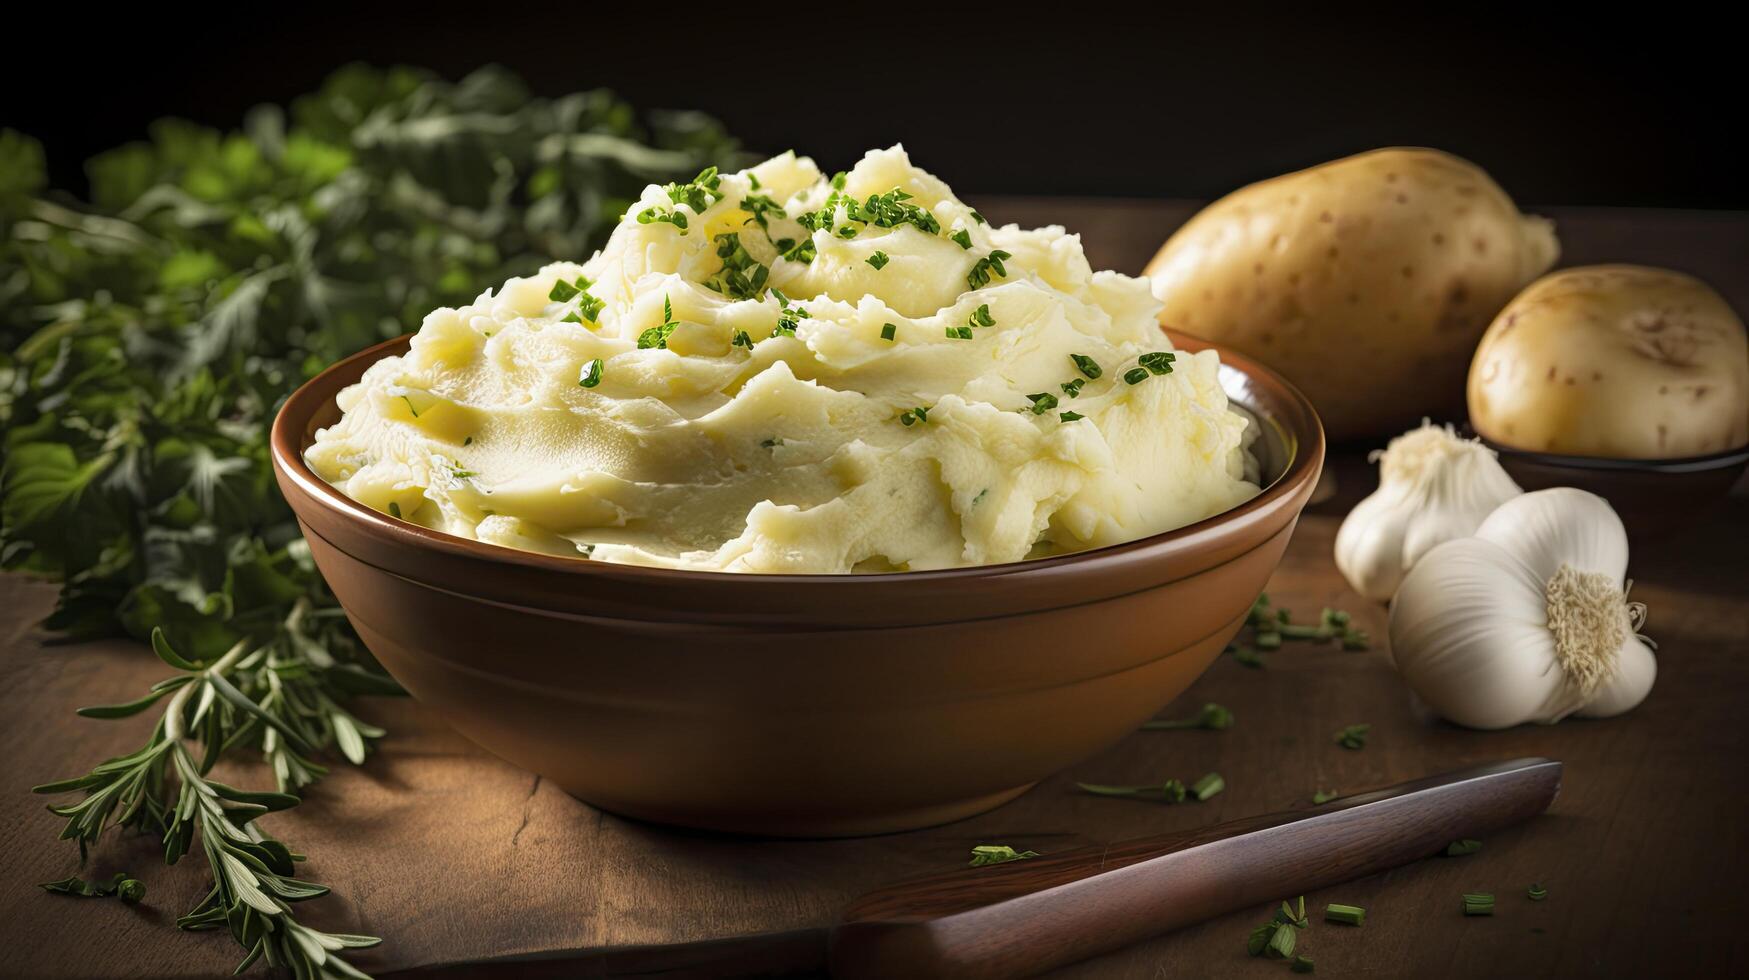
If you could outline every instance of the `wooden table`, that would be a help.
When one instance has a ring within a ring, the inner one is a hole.
[[[1325,976],[1724,976],[1749,970],[1749,954],[1734,935],[1748,916],[1744,698],[1749,686],[1749,499],[1737,498],[1718,517],[1634,558],[1635,597],[1651,607],[1648,633],[1659,641],[1660,678],[1647,703],[1623,718],[1483,734],[1425,718],[1396,679],[1384,650],[1384,611],[1349,592],[1329,560],[1339,518],[1374,481],[1357,450],[1333,458],[1337,497],[1308,511],[1270,588],[1271,598],[1306,618],[1326,605],[1348,609],[1376,639],[1371,653],[1291,646],[1254,671],[1224,657],[1164,715],[1187,715],[1207,700],[1230,706],[1239,720],[1233,730],[1142,732],[988,815],[916,833],[831,842],[745,840],[652,827],[608,816],[477,750],[408,701],[375,701],[363,710],[394,733],[361,771],[342,766],[294,811],[263,821],[270,831],[313,856],[303,872],[336,892],[302,908],[316,925],[385,936],[385,945],[354,959],[364,969],[434,976],[479,975],[478,961],[496,958],[491,975],[573,976],[625,972],[704,976],[808,963],[838,910],[860,892],[899,877],[963,866],[974,843],[1002,843],[1043,852],[1196,826],[1301,805],[1317,790],[1353,791],[1486,761],[1541,754],[1567,763],[1566,788],[1548,816],[1490,838],[1476,856],[1431,860],[1306,896],[1309,908],[1340,901],[1370,910],[1360,930],[1316,922],[1300,941]],[[164,868],[151,840],[109,838],[89,871],[131,870],[150,888],[142,907],[45,895],[31,885],[75,872],[76,847],[53,839],[59,823],[24,789],[137,746],[150,722],[78,720],[74,706],[130,699],[165,671],[142,647],[123,642],[48,647],[30,625],[49,608],[51,587],[0,577],[0,698],[8,791],[0,796],[0,961],[9,975],[198,977],[230,970],[238,952],[225,934],[179,934],[172,923],[207,887],[200,864]],[[1661,260],[1708,277],[1748,311],[1749,216],[1557,212],[1571,257]],[[1245,956],[1246,933],[1271,912],[1260,906],[1066,970],[1063,977],[1282,976],[1286,966]],[[1188,208],[1171,202],[998,202],[985,209],[997,219],[1062,222],[1085,232],[1095,264],[1135,270]],[[1229,789],[1205,803],[1165,806],[1077,794],[1073,781],[1140,782],[1222,772]],[[1494,918],[1463,918],[1458,896],[1480,890],[1498,895]],[[1374,726],[1363,751],[1342,750],[1330,735],[1357,721]],[[268,784],[262,770],[242,768],[227,777],[248,787]],[[1523,898],[1532,881],[1548,886],[1544,903]]]

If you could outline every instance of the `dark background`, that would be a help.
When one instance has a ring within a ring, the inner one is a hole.
[[[328,71],[351,60],[417,64],[454,78],[487,61],[505,63],[547,96],[605,84],[643,107],[700,108],[715,113],[754,150],[809,152],[827,169],[847,167],[864,149],[902,140],[916,160],[965,192],[1214,197],[1244,183],[1383,144],[1423,144],[1450,150],[1484,165],[1521,203],[1749,208],[1742,157],[1735,150],[1744,116],[1741,45],[1724,25],[1674,7],[1638,8],[1630,21],[1597,4],[1585,15],[1435,16],[1396,9],[1352,20],[1246,11],[1230,18],[1205,12],[1122,15],[1087,4],[983,6],[964,19],[929,9],[825,24],[830,8],[721,5],[703,12],[647,3],[474,7],[467,17],[423,7],[376,11],[270,4],[205,13],[176,5],[138,14],[66,6],[24,15],[0,67],[0,122],[43,138],[57,184],[78,190],[85,156],[143,134],[149,120],[168,113],[229,127],[256,101],[284,101],[315,88]]]

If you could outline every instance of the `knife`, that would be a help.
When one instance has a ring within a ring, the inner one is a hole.
[[[817,976],[827,968],[835,979],[952,977],[979,980],[1034,975],[1239,909],[1272,905],[1289,897],[1433,856],[1454,840],[1484,835],[1546,812],[1559,791],[1563,765],[1547,759],[1525,758],[1451,772],[1298,810],[977,868],[967,867],[884,886],[853,901],[835,927],[670,946],[550,951],[397,971],[400,978],[494,977],[545,980],[585,975],[690,978],[737,976]]]

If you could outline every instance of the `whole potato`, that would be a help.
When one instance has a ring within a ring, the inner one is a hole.
[[[1242,188],[1205,208],[1169,239],[1146,270],[1164,307],[1162,323],[1252,355],[1286,376],[1311,398],[1333,440],[1394,432],[1458,407],[1465,366],[1487,322],[1521,287],[1554,264],[1559,249],[1550,221],[1520,214],[1512,201],[1482,169],[1449,154],[1428,149],[1391,147],[1354,156]]]
[[[1749,444],[1749,344],[1743,323],[1719,294],[1694,277],[1668,270],[1627,264],[1564,269],[1534,282],[1498,314],[1480,343],[1470,369],[1467,393],[1472,426],[1487,439],[1516,448],[1573,455],[1639,459],[1681,458],[1728,451]]]

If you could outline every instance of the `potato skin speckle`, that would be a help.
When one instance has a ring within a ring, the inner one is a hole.
[[[1559,251],[1551,225],[1544,219],[1521,215],[1509,197],[1482,170],[1462,159],[1431,149],[1389,148],[1353,156],[1242,188],[1204,209],[1168,240],[1146,269],[1164,306],[1160,320],[1261,359],[1308,393],[1333,440],[1400,432],[1427,415],[1454,414],[1468,359],[1487,322],[1518,290],[1552,265]],[[1229,288],[1241,281],[1253,287],[1240,291]]]
[[[1665,269],[1628,265],[1605,265],[1562,270],[1535,281],[1499,313],[1481,341],[1471,365],[1467,393],[1471,424],[1479,434],[1504,445],[1571,455],[1632,459],[1672,459],[1720,453],[1749,445],[1749,342],[1742,320],[1710,286],[1690,276]],[[1547,368],[1547,384],[1527,383],[1545,364]]]

